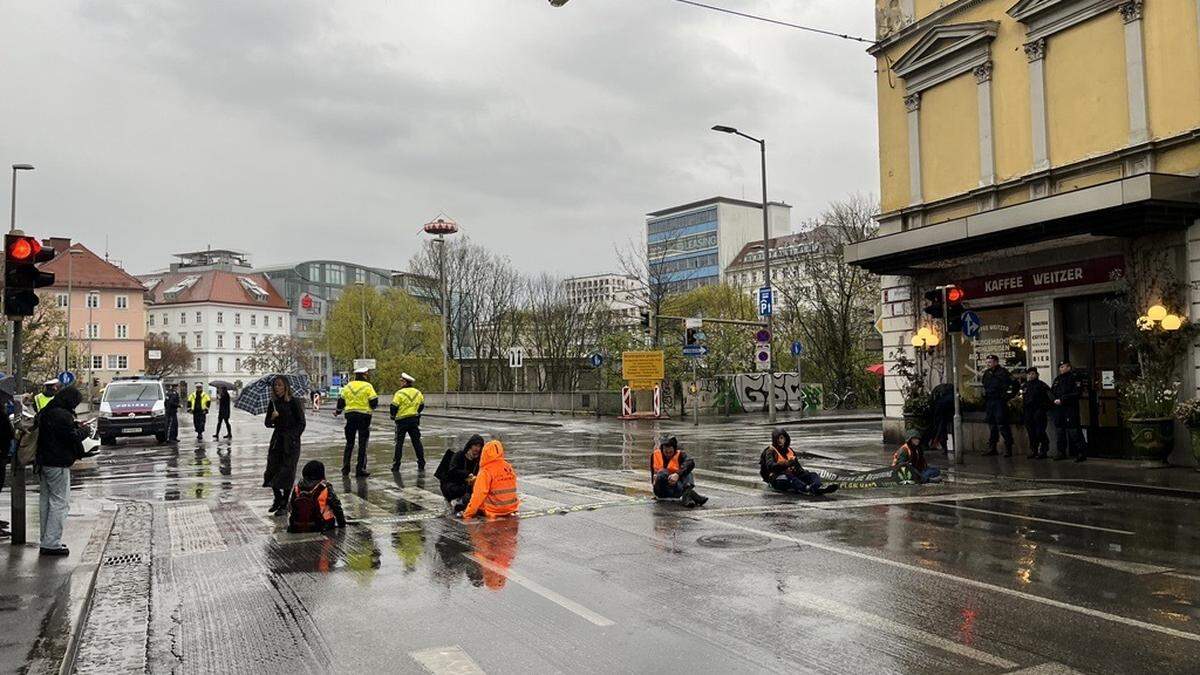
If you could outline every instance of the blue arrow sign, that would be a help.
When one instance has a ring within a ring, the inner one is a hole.
[[[57,375],[57,379],[63,387],[68,387],[75,383],[76,377],[74,374],[68,371],[64,371]]]
[[[598,353],[593,353],[595,354],[590,355],[589,360],[590,365],[594,368],[598,368],[602,365],[604,360],[602,355]]]
[[[691,346],[685,346],[683,349],[684,356],[692,358],[699,358],[707,355],[709,351],[708,347],[703,345],[695,345]]]
[[[792,342],[791,347],[791,354],[794,356],[800,356],[803,352],[803,344],[797,340]]]
[[[979,337],[982,324],[980,318],[977,313],[969,310],[963,312],[961,319],[962,325],[962,334],[968,338],[974,339]]]

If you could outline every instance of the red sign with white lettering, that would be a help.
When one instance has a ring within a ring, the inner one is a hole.
[[[956,284],[964,290],[967,301],[990,297],[1041,292],[1049,290],[1109,282],[1125,278],[1125,256],[1115,255],[1034,269],[967,279]]]

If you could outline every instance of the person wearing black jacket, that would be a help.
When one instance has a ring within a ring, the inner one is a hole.
[[[12,396],[0,390],[0,491],[4,489],[7,467],[11,457],[12,444],[15,434],[8,411],[8,407],[13,401]],[[5,520],[0,520],[0,538],[8,537],[12,534],[8,530],[9,522]]]
[[[822,495],[836,491],[840,485],[835,482],[823,486],[820,477],[814,472],[806,471],[799,462],[796,454],[790,445],[790,436],[784,429],[780,428],[773,431],[770,445],[760,454],[760,474],[763,480],[774,489],[783,492],[792,492],[801,494]]]
[[[168,442],[177,442],[179,428],[178,415],[181,405],[181,397],[179,391],[172,387],[167,389],[165,396],[164,404],[167,421],[167,434]]]
[[[231,397],[228,389],[221,387],[218,390],[218,417],[215,433],[213,439],[218,441],[222,422],[227,430],[226,439],[231,439],[232,434],[230,425],[231,409]]]
[[[1029,459],[1045,459],[1049,451],[1049,438],[1047,432],[1047,415],[1052,406],[1050,387],[1040,379],[1037,367],[1031,367],[1026,370],[1025,381],[1021,390],[1023,421],[1029,440]]]
[[[78,460],[88,455],[84,450],[83,442],[90,434],[89,428],[77,421],[75,409],[82,400],[82,395],[76,387],[68,387],[58,392],[39,412],[36,421],[38,432],[36,461],[39,478],[39,509],[41,533],[40,555],[69,556],[69,549],[61,543],[63,529],[69,510],[70,467]]]
[[[1079,403],[1082,396],[1082,389],[1069,361],[1065,360],[1059,364],[1059,374],[1055,379],[1051,387],[1056,435],[1056,461],[1066,459],[1071,455],[1075,455],[1077,463],[1085,461],[1087,448],[1080,427]]]
[[[672,436],[663,439],[651,453],[650,470],[650,477],[654,495],[660,499],[680,499],[683,506],[690,508],[703,505],[709,499],[697,493],[694,488],[695,484],[693,474],[695,462],[680,449],[676,438]]]
[[[1007,403],[1015,394],[1016,385],[1009,371],[1000,365],[997,355],[988,355],[986,359],[987,367],[982,376],[983,395],[987,422],[989,426],[989,434],[988,451],[983,454],[987,456],[998,455],[997,446],[999,438],[1003,438],[1005,446],[1004,457],[1012,457],[1013,438],[1008,418]]]
[[[447,450],[434,475],[440,482],[441,493],[455,515],[464,510],[471,496],[474,481],[479,471],[480,457],[485,440],[477,434],[470,437],[465,446],[459,451]]]
[[[265,426],[273,429],[268,451],[266,468],[264,472],[263,487],[271,487],[275,496],[269,512],[284,515],[295,479],[296,470],[301,450],[301,437],[306,427],[304,405],[298,397],[294,396],[286,377],[276,376],[272,384],[271,396],[264,421]]]
[[[926,437],[922,439],[924,447],[935,448],[944,453],[948,453],[948,444],[947,440],[952,430],[954,411],[954,388],[952,384],[944,383],[938,385],[930,392],[931,424]]]

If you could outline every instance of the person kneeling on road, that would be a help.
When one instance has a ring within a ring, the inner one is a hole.
[[[815,495],[827,494],[838,490],[838,483],[823,485],[818,475],[803,469],[790,445],[790,436],[784,429],[776,429],[772,434],[772,444],[764,450],[760,458],[760,473],[764,481],[773,488],[779,491]]]
[[[471,500],[461,516],[465,519],[470,519],[482,510],[485,516],[492,517],[515,514],[519,508],[520,502],[517,492],[517,478],[512,466],[505,459],[503,446],[497,439],[484,444],[481,454],[479,471],[473,484]]]
[[[471,437],[464,448],[458,451],[448,450],[443,457],[434,475],[439,480],[441,492],[452,512],[456,515],[465,509],[472,494],[472,489],[479,471],[481,453],[484,446],[484,439],[476,434]]]
[[[702,496],[695,491],[693,472],[695,465],[694,461],[678,448],[677,439],[672,436],[662,440],[652,453],[650,470],[653,493],[658,499],[679,499],[684,507],[691,508],[702,505],[708,501],[707,497]]]
[[[302,480],[294,486],[289,503],[289,517],[288,532],[320,532],[335,528],[344,528],[346,524],[344,512],[340,502],[326,478],[324,464],[316,459],[307,463],[302,470]]]
[[[902,480],[910,480],[917,483],[940,482],[940,469],[928,466],[921,441],[921,434],[913,429],[906,433],[906,442],[894,453],[892,467],[900,476]]]

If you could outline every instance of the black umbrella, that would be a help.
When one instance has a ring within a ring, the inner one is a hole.
[[[270,399],[272,382],[281,375],[271,374],[258,379],[244,387],[239,394],[234,404],[236,408],[257,415],[265,413]],[[309,395],[309,379],[307,375],[285,374],[282,375],[289,383],[293,396],[307,399]]]
[[[220,380],[214,380],[208,383],[211,386],[218,389],[223,388],[229,390],[235,389],[234,385],[228,381]]]

